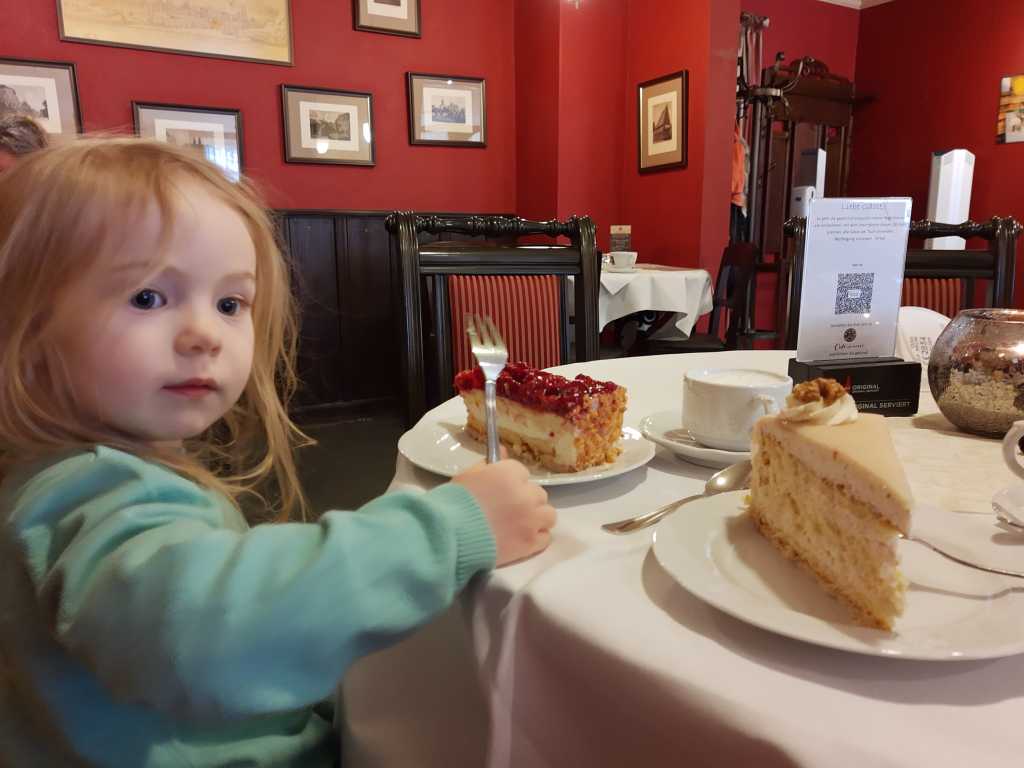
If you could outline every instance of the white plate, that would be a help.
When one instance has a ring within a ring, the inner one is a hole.
[[[616,273],[631,273],[639,271],[636,267],[619,267],[612,265],[605,265],[601,268],[605,271]]]
[[[464,411],[459,400],[460,417],[432,420],[425,418],[399,439],[398,449],[410,462],[426,470],[448,477],[462,472],[485,458],[486,450],[484,444],[469,434],[464,425]],[[617,476],[644,465],[655,455],[655,446],[641,436],[636,429],[625,427],[621,441],[622,452],[614,462],[576,472],[559,473],[527,464],[532,479],[541,485],[558,485],[593,481]]]
[[[650,440],[672,451],[677,455],[697,465],[712,468],[723,468],[751,458],[751,452],[739,452],[710,448],[697,443],[689,433],[681,427],[681,415],[679,411],[663,411],[646,416],[639,424],[642,434]]]
[[[744,492],[734,492],[698,500],[658,524],[654,534],[654,553],[665,570],[695,596],[738,619],[779,634],[820,645],[863,654],[910,659],[950,661],[1002,657],[1024,652],[1024,598],[1016,580],[960,567],[911,542],[901,542],[902,570],[910,583],[905,608],[892,633],[854,625],[845,606],[829,597],[810,575],[786,559],[760,535],[742,508]],[[997,552],[973,551],[971,558],[988,563]],[[935,513],[939,515],[976,518],[948,513]]]

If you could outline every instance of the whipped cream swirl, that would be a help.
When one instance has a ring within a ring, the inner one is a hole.
[[[819,425],[835,426],[855,421],[858,416],[858,412],[855,401],[850,394],[846,393],[827,406],[823,400],[816,400],[809,402],[801,402],[792,395],[788,396],[786,402],[787,407],[780,412],[779,418],[786,421],[805,423]]]

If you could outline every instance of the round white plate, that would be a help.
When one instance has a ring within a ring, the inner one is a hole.
[[[416,466],[450,478],[484,459],[486,455],[485,445],[467,432],[463,421],[441,419],[436,421],[424,419],[400,438],[397,450]],[[579,472],[557,473],[538,466],[527,464],[532,479],[540,485],[558,485],[593,481],[617,476],[644,465],[655,455],[655,446],[641,436],[636,429],[625,427],[621,441],[622,452],[614,462],[590,468]]]
[[[902,570],[910,583],[904,614],[897,620],[893,633],[857,626],[844,605],[829,597],[808,573],[786,559],[757,530],[742,508],[745,492],[734,492],[698,500],[658,524],[654,534],[653,552],[665,570],[694,595],[737,619],[779,634],[823,646],[872,655],[910,659],[951,661],[1002,657],[1024,652],[1024,598],[1016,580],[958,566],[911,542],[901,542]],[[990,539],[986,546],[975,544],[970,558],[988,563],[1000,548]],[[928,536],[939,543],[933,531]]]
[[[614,265],[605,265],[601,268],[605,271],[616,273],[633,273],[639,270],[635,267],[618,267]]]
[[[697,443],[689,433],[681,427],[681,415],[679,411],[661,411],[647,416],[642,419],[639,426],[643,435],[650,440],[672,451],[677,455],[692,463],[709,468],[723,468],[751,458],[751,452],[739,452],[710,448]]]

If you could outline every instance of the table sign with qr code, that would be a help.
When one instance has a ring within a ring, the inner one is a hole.
[[[797,352],[797,361],[807,361],[890,357],[894,354],[911,213],[911,198],[812,198],[809,202],[804,254]]]

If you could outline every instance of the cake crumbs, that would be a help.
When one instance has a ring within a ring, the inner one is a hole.
[[[845,389],[836,379],[824,378],[818,378],[795,385],[791,394],[794,401],[803,404],[819,401],[823,401],[825,407],[829,406],[847,394]]]

